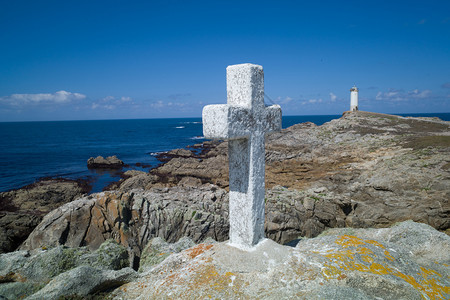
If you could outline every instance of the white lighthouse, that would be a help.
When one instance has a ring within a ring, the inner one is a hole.
[[[358,111],[358,88],[355,86],[354,86],[350,89],[351,93],[351,100],[350,111]]]

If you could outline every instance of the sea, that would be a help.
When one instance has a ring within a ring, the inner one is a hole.
[[[98,192],[111,183],[120,180],[121,172],[128,170],[138,170],[147,171],[162,164],[155,157],[160,153],[200,143],[206,140],[202,137],[202,125],[201,118],[174,118],[168,119],[97,120],[81,121],[12,122],[0,122],[0,192],[16,189],[36,182],[44,178],[62,178],[87,180],[92,186],[91,192]],[[87,161],[90,157],[115,155],[124,162],[127,166],[121,170],[99,170],[87,168]],[[319,125],[342,116],[340,115],[311,115],[307,116],[283,116],[282,127],[286,128],[295,124],[305,122],[312,122]],[[437,113],[433,114],[402,114],[402,116],[427,117],[439,117],[444,120],[450,121],[450,113]]]

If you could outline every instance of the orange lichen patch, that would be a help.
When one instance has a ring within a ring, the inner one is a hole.
[[[372,263],[370,266],[370,272],[374,274],[385,275],[386,275],[391,273],[391,269],[381,264],[376,263]]]
[[[316,268],[312,267],[309,265],[302,262],[300,262],[294,258],[293,258],[289,261],[290,269],[293,270],[293,271],[296,276],[297,280],[301,281],[306,280],[313,280],[317,277],[320,272]]]
[[[3,276],[0,276],[0,283],[15,282],[25,282],[27,279],[19,274],[18,273],[10,272],[9,273]]]
[[[384,245],[383,245],[380,243],[374,240],[364,240],[365,243],[373,245],[377,247],[379,247],[383,249],[385,248]]]
[[[342,274],[340,269],[336,267],[328,264],[324,264],[325,268],[324,267],[321,271],[323,275],[326,279],[338,279]]]
[[[338,240],[335,241],[336,244],[340,245],[344,248],[352,247],[356,247],[365,244],[363,240],[357,237],[348,235],[342,235],[344,236],[340,236]]]
[[[194,258],[199,255],[212,248],[214,246],[212,245],[200,244],[192,248],[185,250],[187,255],[191,258]]]
[[[386,250],[385,249],[384,254],[385,256],[388,260],[393,261],[395,260],[393,256]]]
[[[365,254],[368,255],[373,254],[373,251],[366,247],[358,247],[357,249],[357,253],[361,254]]]
[[[429,275],[436,275],[440,277],[441,277],[443,276],[434,270],[427,269],[422,267],[420,267],[421,271],[422,271],[421,273],[425,278]]]
[[[174,298],[202,298],[207,297],[218,298],[245,298],[242,291],[245,283],[238,274],[231,272],[220,273],[213,264],[205,263],[206,262],[201,260],[194,265],[190,265],[174,274],[167,276],[155,291],[155,296],[164,298],[168,292]],[[180,286],[184,288],[181,290],[173,289]]]
[[[380,243],[374,240],[364,240],[359,238],[355,236],[347,235],[342,235],[334,242],[339,245],[340,245],[344,248],[353,247],[357,247],[365,244],[369,244],[374,246],[379,247],[384,249],[386,247]]]
[[[371,256],[367,255],[362,255],[361,258],[362,260],[368,263],[372,264],[374,261],[374,260]]]
[[[336,249],[332,252],[329,251],[325,254],[317,253],[328,259],[330,263],[324,263],[324,267],[322,273],[325,279],[338,279],[347,270],[375,274],[381,276],[394,276],[403,280],[419,291],[424,299],[433,299],[431,300],[446,299],[450,291],[450,287],[445,286],[441,283],[442,275],[434,270],[420,267],[421,272],[413,275],[407,275],[399,271],[397,267],[390,265],[395,262],[395,259],[385,248],[381,243],[371,240],[364,240],[357,237],[344,235],[340,237],[334,242],[339,245],[344,249]]]
[[[406,275],[399,272],[396,272],[394,275],[401,278],[410,284],[415,288],[421,292],[423,299],[425,294],[429,299],[435,300],[436,299],[445,299],[444,294],[450,294],[450,287],[441,285],[438,280],[431,278],[429,279],[427,274],[418,274],[424,276],[422,280],[421,278],[418,283],[415,278],[409,275]],[[437,273],[440,277],[442,275]]]
[[[344,274],[342,274],[336,279],[341,280],[343,280],[347,278],[348,277]]]

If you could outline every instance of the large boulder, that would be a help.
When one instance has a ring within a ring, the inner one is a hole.
[[[86,246],[92,250],[96,249],[107,239],[114,239],[129,250],[133,267],[137,268],[142,250],[149,240],[155,237],[160,237],[170,242],[174,242],[185,236],[192,238],[196,243],[208,237],[218,240],[227,240],[229,227],[227,219],[228,211],[227,191],[208,184],[197,188],[192,187],[156,188],[146,191],[138,190],[128,193],[117,191],[100,193],[84,197],[60,207],[47,215],[41,223],[23,244],[20,249],[28,250],[36,248],[63,245],[74,247]]]
[[[95,251],[90,251],[86,247],[72,248],[62,246],[46,249],[45,247],[31,251],[17,251],[0,255],[0,295],[10,299],[15,299],[32,296],[28,299],[53,299],[63,296],[84,296],[113,288],[131,280],[137,274],[129,266],[129,261],[127,249],[112,240],[107,240]]]
[[[63,179],[46,179],[19,189],[0,193],[0,253],[12,251],[16,249],[28,236],[32,231],[41,221],[45,214],[64,204],[72,201],[89,192],[90,187],[86,182]]]
[[[117,271],[111,270],[106,270],[84,265],[70,270],[57,276],[50,281],[47,285],[37,292],[28,297],[29,300],[52,299],[57,299],[71,297],[82,297],[90,295],[94,295],[122,285],[136,278],[137,276],[136,272],[130,268],[125,268]]]
[[[210,244],[201,244],[170,256],[158,265],[150,266],[140,274],[140,278],[116,289],[110,296],[114,299],[154,299],[177,298],[200,299],[208,298],[221,299],[291,299],[448,299],[450,295],[448,275],[450,271],[450,237],[426,225],[408,221],[387,229],[337,229],[317,238],[301,240],[295,248],[277,244],[270,240],[266,240],[257,245],[252,251],[243,251],[226,243]]]

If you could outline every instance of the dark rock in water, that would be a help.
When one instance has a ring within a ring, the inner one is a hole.
[[[0,193],[0,253],[12,251],[16,249],[28,236],[31,232],[39,223],[45,214],[53,210],[61,205],[72,201],[89,192],[90,187],[86,182],[62,179],[43,179],[42,181],[26,186],[20,189]]]
[[[88,168],[93,168],[91,169],[99,168],[112,169],[121,168],[125,165],[123,161],[119,159],[114,155],[115,156],[111,156],[104,158],[101,156],[96,157],[96,158],[92,157],[88,159],[87,164]]]
[[[176,149],[166,152],[159,153],[156,157],[159,161],[164,162],[170,161],[171,159],[179,157],[194,157],[195,155],[193,152],[186,149]]]

